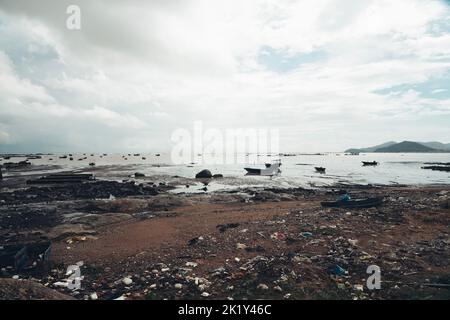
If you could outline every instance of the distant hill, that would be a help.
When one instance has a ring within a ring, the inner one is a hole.
[[[438,142],[418,142],[421,144],[434,149],[443,150],[450,150],[450,143],[446,144]]]
[[[354,148],[346,150],[345,152],[352,153],[370,152],[374,152],[376,150],[380,148],[388,147],[397,143],[398,142],[392,141],[371,147],[363,148]]]
[[[390,153],[395,152],[434,152],[438,150],[426,146],[416,142],[408,141],[403,141],[403,142],[377,149],[374,152]]]
[[[346,150],[345,152],[353,153],[370,152],[379,152],[394,153],[396,152],[401,153],[414,152],[418,153],[435,152],[450,152],[450,144],[445,144],[438,142],[422,142],[404,141],[399,143],[391,141],[383,144],[371,147],[365,148],[354,148]]]

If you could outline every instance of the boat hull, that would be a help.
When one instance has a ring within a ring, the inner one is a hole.
[[[379,197],[374,197],[376,198],[359,199],[343,201],[324,202],[320,202],[323,207],[328,207],[349,208],[365,208],[376,207],[381,205],[383,201],[383,198]]]
[[[247,171],[247,175],[261,175],[261,169],[249,168],[243,168]]]

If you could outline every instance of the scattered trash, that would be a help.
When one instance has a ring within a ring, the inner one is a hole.
[[[42,242],[38,242],[21,244],[9,245],[2,245],[0,252],[0,267],[11,267],[18,271],[25,269],[35,268],[37,266],[44,266],[48,263],[51,251],[51,243],[47,241]]]
[[[337,265],[333,268],[332,273],[337,276],[342,276],[347,274],[348,272],[342,267],[338,265]]]
[[[270,235],[271,239],[283,241],[286,240],[286,235],[280,232],[276,232]]]
[[[197,244],[203,240],[203,237],[201,236],[199,237],[198,237],[191,239],[188,241],[188,245],[191,246]]]
[[[258,245],[254,247],[247,247],[244,249],[248,252],[263,252],[266,250],[260,245]]]
[[[280,286],[276,286],[272,289],[277,292],[282,292],[283,291],[281,287]]]
[[[363,285],[359,284],[355,285],[354,284],[354,289],[357,291],[363,291],[364,289]]]
[[[194,268],[198,266],[198,264],[194,262],[187,262],[186,265],[186,267],[193,267]]]
[[[258,285],[257,288],[257,289],[262,290],[267,290],[270,288],[265,284],[262,283]]]
[[[239,223],[229,223],[227,224],[221,224],[216,226],[216,228],[218,228],[220,232],[224,232],[228,229],[235,228],[239,227]]]
[[[301,236],[305,238],[309,238],[313,236],[314,235],[310,232],[303,232],[302,231]]]

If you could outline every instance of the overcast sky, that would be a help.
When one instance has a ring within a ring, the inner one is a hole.
[[[201,120],[206,127],[221,129],[234,128],[279,128],[281,151],[338,151],[351,147],[369,146],[391,140],[405,140],[450,142],[450,7],[447,1],[407,0],[313,0],[309,1],[257,0],[248,1],[133,0],[122,1],[106,0],[0,0],[0,152],[131,151],[170,151],[172,131],[179,128],[192,129],[194,121]],[[66,29],[66,7],[75,3],[81,7],[81,30]]]

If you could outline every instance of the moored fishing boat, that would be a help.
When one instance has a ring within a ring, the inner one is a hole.
[[[271,163],[266,163],[264,168],[255,168],[247,167],[243,168],[247,171],[247,175],[254,175],[269,176],[273,176],[281,173],[280,166],[281,166],[281,162],[282,161],[278,160]]]
[[[378,162],[376,161],[369,161],[371,162],[367,161],[362,161],[364,167],[365,166],[377,166],[378,164]]]

